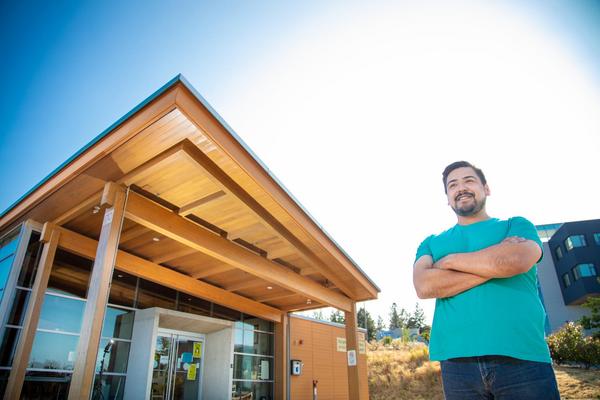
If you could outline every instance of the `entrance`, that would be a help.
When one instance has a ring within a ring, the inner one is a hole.
[[[198,334],[173,330],[159,329],[156,338],[156,344],[154,357],[150,400],[200,400],[202,391],[202,371],[203,365],[205,336]]]

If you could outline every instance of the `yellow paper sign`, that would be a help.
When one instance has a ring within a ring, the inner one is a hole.
[[[189,367],[187,371],[187,380],[192,380],[192,381],[196,379],[196,373],[197,367],[195,363],[191,364],[189,364]]]
[[[193,358],[200,358],[202,354],[202,342],[194,342],[193,347]]]

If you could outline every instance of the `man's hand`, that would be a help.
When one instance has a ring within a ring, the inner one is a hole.
[[[413,281],[418,297],[422,299],[433,298],[442,298],[451,297],[481,284],[490,278],[484,278],[468,273],[434,268],[432,256],[424,255],[415,262],[413,272]]]
[[[541,250],[536,242],[519,237],[508,237],[498,244],[481,250],[476,252],[451,254],[439,260],[433,266],[434,268],[464,272],[477,275],[486,278],[500,278],[511,277],[528,271],[537,261],[541,255]]]

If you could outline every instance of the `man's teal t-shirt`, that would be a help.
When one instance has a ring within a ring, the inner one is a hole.
[[[430,342],[430,359],[440,361],[452,358],[491,355],[502,355],[530,361],[551,362],[549,351],[544,338],[545,313],[538,294],[536,265],[527,272],[508,278],[495,278],[452,297],[436,299],[436,303]],[[507,220],[491,219],[464,226],[458,225],[438,235],[429,236],[422,242],[417,251],[416,260],[425,255],[431,255],[434,262],[449,254],[477,251],[499,243],[507,237],[515,236],[535,241],[542,248],[541,242],[533,224],[525,218],[515,217]]]

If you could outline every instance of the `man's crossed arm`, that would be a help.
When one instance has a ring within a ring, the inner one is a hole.
[[[450,254],[434,263],[431,256],[427,255],[422,256],[415,262],[413,272],[413,282],[419,298],[443,298],[453,296],[483,283],[492,278],[504,278],[527,272],[541,256],[541,249],[534,241],[516,237],[509,237],[500,243],[475,252]]]

